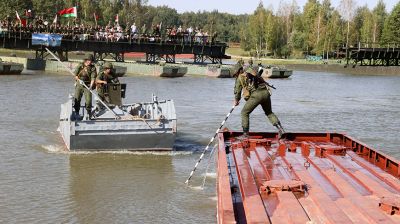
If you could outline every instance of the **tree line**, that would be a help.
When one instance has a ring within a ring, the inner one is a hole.
[[[162,28],[175,27],[197,27],[212,33],[216,33],[219,41],[240,43],[241,48],[258,57],[268,55],[279,57],[314,55],[326,55],[335,51],[340,47],[361,45],[372,47],[387,46],[400,43],[400,23],[400,3],[396,4],[391,12],[387,12],[385,3],[381,0],[370,10],[366,5],[357,7],[354,0],[342,0],[337,8],[332,7],[330,0],[308,0],[301,11],[295,0],[288,2],[282,1],[275,11],[263,5],[261,1],[253,13],[237,15],[215,11],[203,11],[178,13],[175,9],[165,6],[156,7],[148,5],[146,0],[13,0],[12,2],[0,1],[0,18],[15,17],[15,10],[23,16],[24,10],[31,9],[34,15],[44,17],[50,22],[59,10],[74,6],[78,7],[78,17],[74,20],[86,24],[92,24],[96,22],[100,25],[106,25],[115,21],[115,16],[118,15],[120,25],[125,26],[135,23],[139,28],[144,24],[149,27],[153,25],[162,23]],[[67,23],[72,18],[62,18],[61,23]]]

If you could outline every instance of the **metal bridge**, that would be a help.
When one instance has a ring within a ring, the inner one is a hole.
[[[110,57],[118,62],[124,62],[124,54],[128,52],[144,52],[146,55],[146,62],[154,63],[158,60],[163,60],[169,63],[175,63],[175,58],[176,54],[194,54],[194,63],[206,63],[221,64],[223,59],[227,58],[225,51],[228,46],[224,43],[219,42],[207,43],[188,42],[180,41],[170,42],[166,41],[152,42],[148,40],[143,40],[139,39],[134,41],[116,42],[85,40],[84,41],[78,40],[62,39],[60,47],[47,47],[52,51],[58,54],[61,60],[68,61],[68,53],[72,51],[79,51],[92,52],[96,60],[102,60],[107,57]],[[36,58],[44,59],[49,56],[43,45],[32,45],[32,39],[30,35],[21,35],[21,33],[3,33],[0,36],[0,47],[19,50],[36,50]]]
[[[346,56],[346,65],[353,65],[353,67],[357,65],[364,66],[399,66],[400,51],[400,47],[394,46],[396,47],[385,47],[387,48],[380,47],[376,48],[366,47],[352,47],[348,48]],[[339,50],[344,53],[347,51],[343,48]]]

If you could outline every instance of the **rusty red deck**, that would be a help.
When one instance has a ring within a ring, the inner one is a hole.
[[[241,140],[236,137],[242,133],[228,132],[220,132],[219,137],[217,193],[218,191],[218,223],[400,223],[400,172],[399,161],[376,150],[346,135],[334,133],[290,133],[290,140],[277,140],[276,133],[253,133],[248,140]]]

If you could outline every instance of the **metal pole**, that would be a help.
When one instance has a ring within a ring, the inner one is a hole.
[[[233,105],[230,111],[226,116],[224,120],[222,122],[220,126],[216,131],[214,135],[210,140],[210,141],[204,150],[199,159],[195,165],[194,169],[191,172],[189,176],[185,182],[185,184],[188,184],[195,171],[197,168],[197,167],[201,161],[209,147],[214,140],[218,133],[225,123],[233,111],[235,109],[236,105]]]
[[[120,116],[118,115],[112,110],[98,97],[97,93],[96,93],[89,88],[84,82],[80,82],[84,87],[90,91],[90,93],[94,95],[99,102],[101,102],[103,106],[105,106],[108,110],[112,112],[116,119],[120,119]],[[59,62],[73,75],[75,76],[73,72],[63,63],[60,60],[57,56],[46,47],[45,49]]]

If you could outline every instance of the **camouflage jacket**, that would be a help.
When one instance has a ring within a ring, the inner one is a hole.
[[[97,75],[96,67],[92,65],[86,67],[83,63],[80,63],[76,68],[74,74],[79,77],[78,78],[86,83],[90,83],[91,81],[96,79]]]
[[[119,83],[118,77],[113,73],[107,74],[103,71],[104,72],[102,72],[97,76],[96,81],[98,80],[105,81],[108,83],[115,83],[115,84]]]
[[[235,86],[234,90],[235,100],[239,101],[240,100],[242,95],[245,100],[248,100],[252,92],[256,91],[257,89],[266,88],[265,80],[262,77],[258,77],[254,76],[249,73],[244,72],[244,73],[239,74],[235,82]]]

